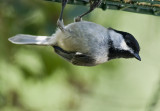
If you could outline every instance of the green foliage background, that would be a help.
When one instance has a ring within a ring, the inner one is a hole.
[[[86,67],[74,66],[55,54],[52,47],[16,45],[12,44],[8,41],[8,38],[17,34],[21,33],[37,35],[50,35],[56,31],[56,24],[60,11],[61,5],[58,3],[35,0],[1,0],[0,3],[0,111],[145,111],[152,98],[157,86],[159,78],[160,70],[160,18],[155,16],[137,14],[133,13],[109,10],[103,11],[101,9],[97,9],[87,16],[82,19],[91,21],[101,25],[132,33],[140,43],[141,49],[140,54],[142,61],[140,62],[134,59],[118,59],[93,67]],[[87,10],[87,7],[79,6],[67,5],[64,14],[64,23],[67,24],[73,22],[73,18]],[[156,111],[160,110],[157,104]]]

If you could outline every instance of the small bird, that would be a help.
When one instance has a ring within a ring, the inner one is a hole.
[[[19,34],[13,37],[9,38],[9,41],[15,44],[22,44],[39,45],[43,45],[52,46],[57,54],[65,59],[75,65],[84,66],[94,66],[108,61],[113,59],[120,58],[135,58],[141,61],[141,59],[139,55],[140,48],[138,43],[136,39],[130,34],[126,32],[120,31],[110,28],[106,28],[98,24],[91,22],[86,21],[82,21],[82,16],[78,16],[75,20],[76,22],[71,23],[66,26],[64,26],[62,16],[64,8],[67,2],[67,0],[62,0],[62,10],[60,16],[60,17],[57,22],[57,25],[59,29],[53,35],[49,36],[35,36],[31,35]],[[99,1],[94,3],[90,5],[92,5],[90,9],[91,10],[93,10],[93,6],[96,7],[99,5]],[[85,15],[84,13],[83,16]]]

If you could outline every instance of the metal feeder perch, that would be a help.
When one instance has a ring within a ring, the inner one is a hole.
[[[115,10],[119,10],[131,12],[145,14],[153,15],[158,16],[160,16],[160,0],[103,0],[103,1],[100,7],[98,8],[102,8],[104,10],[110,9]],[[85,5],[89,4],[89,0],[69,0],[68,2],[69,4],[78,5]],[[61,2],[61,0],[45,0],[48,1],[57,2]]]

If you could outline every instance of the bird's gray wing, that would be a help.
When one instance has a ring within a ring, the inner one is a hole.
[[[89,55],[77,52],[68,52],[57,46],[53,46],[56,53],[73,64],[75,65],[84,66],[91,66],[95,65],[95,59]]]
[[[95,59],[91,56],[86,54],[80,53],[76,53],[72,59],[71,63],[72,61],[72,64],[76,65],[85,66],[94,66],[95,64]]]
[[[74,52],[68,52],[57,46],[53,46],[54,49],[56,53],[65,59],[69,61],[71,61],[75,54]]]

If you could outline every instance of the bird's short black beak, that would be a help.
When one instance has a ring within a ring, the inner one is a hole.
[[[138,60],[141,61],[141,57],[138,55],[140,54],[134,53],[134,57]]]

